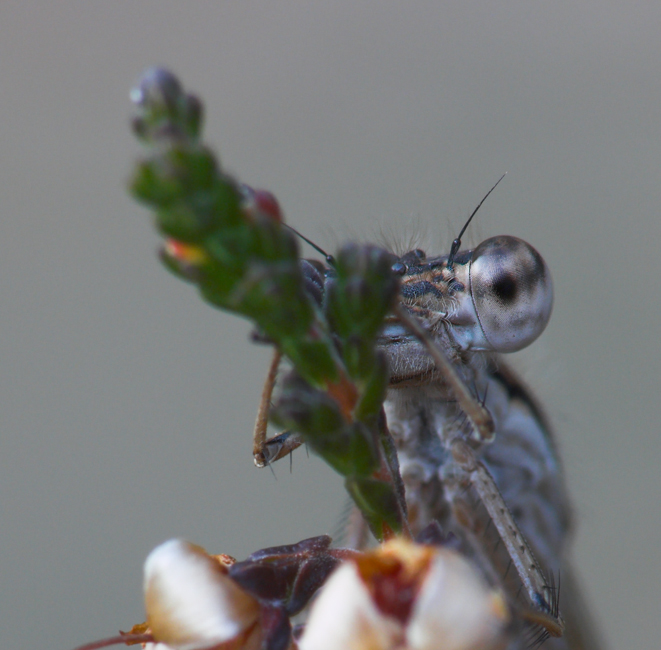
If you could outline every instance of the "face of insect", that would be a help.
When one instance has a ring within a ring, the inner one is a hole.
[[[548,268],[539,253],[526,242],[512,236],[499,236],[485,240],[475,250],[459,252],[449,266],[447,256],[428,259],[420,249],[404,254],[392,267],[402,277],[401,302],[408,312],[419,320],[434,337],[450,359],[470,350],[481,351],[512,352],[527,346],[541,334],[549,320],[553,301],[552,281]],[[416,338],[409,333],[396,318],[388,320],[379,344],[389,357],[394,382],[404,381],[433,370],[434,364]]]

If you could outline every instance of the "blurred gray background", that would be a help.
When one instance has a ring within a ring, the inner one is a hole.
[[[275,191],[291,223],[327,249],[351,237],[375,239],[385,230],[399,239],[420,231],[429,250],[444,251],[474,206],[503,172],[510,173],[480,212],[472,240],[503,233],[521,236],[541,251],[555,275],[556,305],[549,329],[516,363],[543,400],[557,430],[576,507],[575,561],[609,648],[656,648],[659,640],[661,403],[659,392],[661,149],[661,4],[648,2],[278,1],[159,2],[23,2],[0,6],[0,289],[0,648],[70,648],[142,621],[141,565],[149,549],[168,538],[181,535],[214,551],[245,557],[250,551],[333,530],[345,500],[340,479],[303,451],[271,472],[253,468],[249,439],[269,353],[248,343],[249,324],[214,310],[161,268],[154,255],[158,242],[146,211],[127,198],[124,184],[139,149],[129,133],[129,89],[147,65],[169,65],[207,103],[207,135],[229,169],[251,184]]]

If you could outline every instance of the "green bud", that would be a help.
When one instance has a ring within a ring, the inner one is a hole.
[[[146,141],[171,138],[184,138],[194,141],[199,137],[202,124],[202,106],[198,99],[184,93],[178,79],[169,71],[159,68],[151,68],[145,72],[135,87],[131,90],[130,97],[136,108],[136,115],[133,119],[133,129],[137,136]]]
[[[384,523],[394,532],[402,531],[403,523],[399,517],[400,509],[398,500],[394,489],[391,484],[373,478],[347,477],[345,481],[345,487],[361,511],[377,540],[382,541],[384,530]]]
[[[364,380],[360,383],[360,398],[354,413],[357,420],[364,420],[376,416],[379,412],[384,401],[389,379],[389,372],[387,360],[384,355],[379,352],[373,352],[369,369],[369,373],[360,377]],[[367,362],[363,367],[368,367]]]
[[[156,207],[169,205],[182,195],[181,186],[177,179],[163,176],[158,159],[150,159],[138,163],[129,182],[129,190],[136,199]]]
[[[281,393],[273,413],[273,419],[279,424],[287,428],[291,428],[305,436],[311,444],[323,445],[324,441],[332,441],[333,437],[342,437],[347,424],[342,415],[338,404],[324,392],[314,388],[296,373],[292,372],[283,379]]]
[[[336,259],[336,279],[329,285],[326,300],[326,309],[332,328],[340,336],[345,338],[353,336],[369,341],[375,337],[387,313],[392,307],[396,298],[398,289],[398,281],[390,268],[392,256],[385,251],[373,246],[363,246],[348,244],[341,249]]]

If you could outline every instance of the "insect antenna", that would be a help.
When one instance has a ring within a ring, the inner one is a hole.
[[[489,195],[494,191],[497,186],[503,179],[507,173],[506,171],[495,184],[487,193],[483,198],[465,223],[458,236],[452,243],[447,263],[447,270],[452,271],[454,259],[461,245],[461,239],[471,221]]]
[[[323,255],[328,265],[335,268],[335,258],[331,255],[327,253],[319,246],[303,235],[294,228],[288,224],[284,223],[283,225],[319,253]]]

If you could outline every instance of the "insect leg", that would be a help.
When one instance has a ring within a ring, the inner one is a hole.
[[[276,349],[274,353],[264,385],[256,419],[253,437],[253,454],[255,465],[259,467],[263,467],[287,455],[304,443],[298,435],[285,431],[267,440],[266,435],[271,398],[275,385],[277,373],[282,356],[281,352]]]
[[[486,468],[476,457],[474,452],[466,442],[458,438],[453,441],[451,448],[454,461],[465,471],[472,485],[486,509],[504,544],[528,595],[530,609],[520,612],[528,621],[542,626],[551,636],[562,636],[564,629],[564,622],[557,609],[557,595],[554,588],[549,582],[505,502],[493,478]]]
[[[272,394],[274,389],[278,370],[282,355],[278,349],[275,349],[264,385],[259,406],[254,428],[253,439],[253,456],[256,458],[262,451],[266,442],[266,434],[268,422],[268,417]]]
[[[460,438],[455,438],[450,444],[453,460],[466,476],[481,501],[506,548],[528,597],[528,606],[523,609],[517,607],[524,619],[541,626],[552,636],[563,636],[564,622],[557,610],[557,592],[550,584],[504,500],[493,478],[485,467],[477,458],[471,446]],[[420,323],[399,306],[397,310],[397,317],[425,346],[472,427],[472,440],[478,444],[493,442],[495,429],[491,414],[472,394],[449,360],[433,339]]]
[[[424,344],[435,363],[438,370],[442,372],[445,381],[449,386],[456,399],[459,406],[470,422],[477,441],[488,443],[494,439],[495,431],[493,420],[488,410],[480,402],[476,400],[454,368],[430,335],[415,318],[409,315],[400,304],[396,309],[397,318]]]

